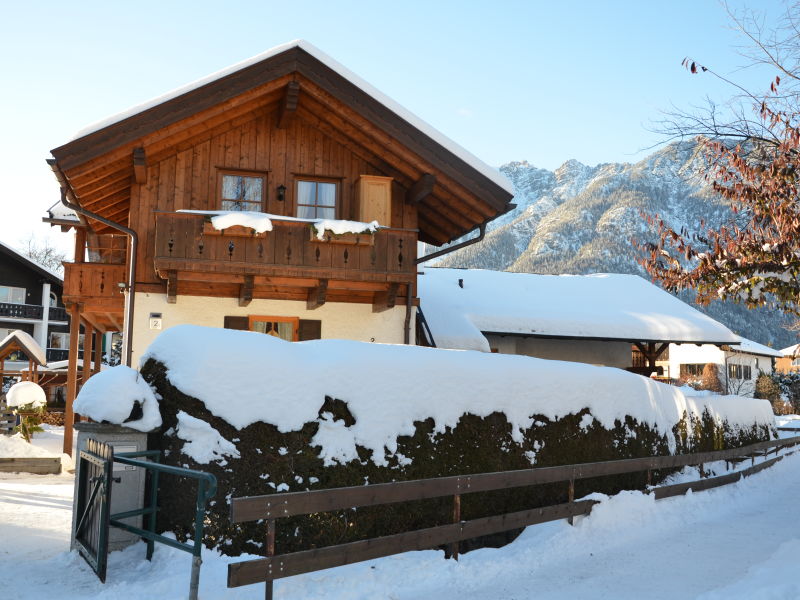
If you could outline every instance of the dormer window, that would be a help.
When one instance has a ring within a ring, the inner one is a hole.
[[[262,212],[264,203],[264,191],[266,187],[265,175],[256,173],[228,172],[222,171],[220,175],[220,210],[235,211],[243,211]]]
[[[296,216],[300,218],[319,219],[335,219],[338,190],[338,182],[332,180],[317,179],[313,180],[297,180],[297,207]]]

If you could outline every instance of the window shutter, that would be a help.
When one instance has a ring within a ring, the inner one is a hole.
[[[308,340],[321,339],[321,320],[309,320],[301,319],[299,322],[299,331],[298,335],[299,341],[304,341]]]
[[[224,328],[238,330],[249,330],[249,320],[247,316],[224,316]]]

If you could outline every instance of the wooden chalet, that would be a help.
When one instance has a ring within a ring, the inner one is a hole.
[[[77,213],[75,262],[65,265],[64,301],[72,315],[74,337],[81,321],[96,331],[124,331],[124,362],[137,359],[162,328],[184,323],[250,329],[294,340],[331,337],[391,343],[413,343],[417,274],[417,241],[441,245],[479,228],[510,208],[511,187],[504,177],[387,98],[307,42],[294,41],[84,130],[76,139],[52,150],[51,166],[61,186],[64,200]],[[272,229],[261,233],[242,225],[217,230],[203,211],[238,211],[268,213]],[[377,222],[382,226],[375,233],[316,235],[309,222],[319,219]],[[67,396],[68,412],[77,390],[77,355],[71,352]],[[60,219],[57,224],[68,228],[71,222]]]

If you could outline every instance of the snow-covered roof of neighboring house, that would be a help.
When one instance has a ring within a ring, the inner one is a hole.
[[[796,344],[779,350],[782,356],[791,357],[795,357],[798,353],[798,349],[800,346],[800,344]]]
[[[31,268],[43,276],[52,280],[61,285],[63,285],[63,279],[60,275],[36,262],[18,250],[0,241],[0,252],[14,257],[25,263]]]
[[[636,275],[611,274],[575,275],[542,275],[466,269],[426,268],[418,283],[421,308],[429,325],[436,345],[440,347],[489,351],[489,345],[484,333],[514,334],[539,337],[692,343],[738,344],[742,339],[725,326]]]
[[[510,182],[499,170],[488,165],[421,119],[384,94],[307,41],[300,39],[276,46],[257,55],[166,93],[160,96],[94,123],[76,133],[73,139],[81,138],[180,96],[296,47],[301,49],[318,60],[400,117],[509,193],[513,195],[514,191]]]
[[[43,366],[47,364],[46,353],[36,341],[26,332],[19,330],[14,330],[3,339],[0,343],[0,355],[7,348],[15,342],[28,357],[39,365]]]
[[[738,344],[732,344],[731,346],[732,350],[745,353],[779,358],[783,356],[782,351],[774,349],[751,340],[745,338],[741,338],[741,342]]]

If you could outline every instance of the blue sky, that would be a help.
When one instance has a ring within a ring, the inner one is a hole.
[[[723,100],[729,92],[706,76],[690,76],[679,64],[687,54],[755,89],[767,89],[769,74],[739,67],[745,63],[734,47],[742,41],[732,30],[723,7],[714,0],[511,2],[434,1],[374,2],[209,2],[200,1],[76,2],[4,2],[0,38],[3,83],[0,98],[0,175],[5,185],[0,200],[0,240],[14,244],[31,232],[45,238],[49,229],[38,221],[46,208],[58,199],[58,187],[43,160],[83,126],[289,40],[303,37],[494,167],[512,160],[525,160],[551,170],[573,157],[587,164],[637,160],[662,139],[646,129],[665,108],[701,103],[706,93]],[[750,4],[776,17],[783,7],[780,1],[759,0]],[[68,235],[51,237],[68,247]],[[746,5],[734,0],[733,8]]]

